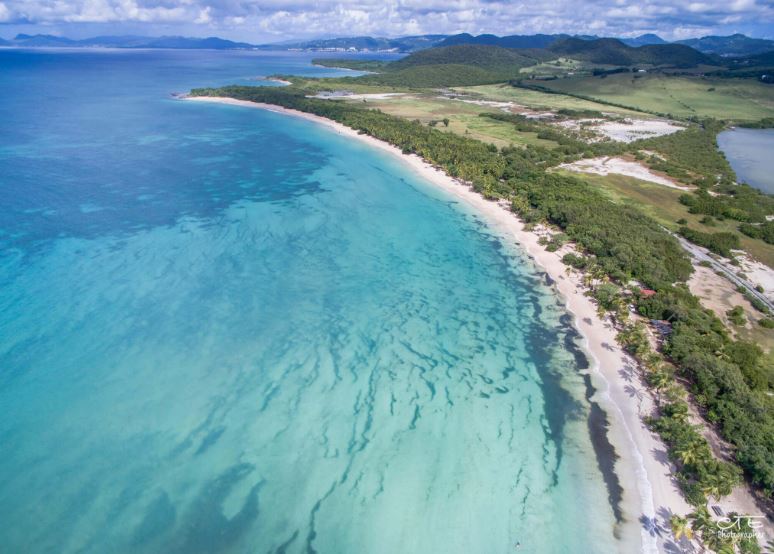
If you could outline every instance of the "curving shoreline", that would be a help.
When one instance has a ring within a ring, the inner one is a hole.
[[[539,243],[538,233],[525,230],[524,225],[506,205],[489,201],[469,187],[429,164],[418,156],[404,154],[396,147],[326,118],[278,106],[220,97],[187,97],[186,100],[209,102],[261,109],[302,118],[324,125],[338,134],[359,140],[399,158],[427,181],[444,190],[447,194],[473,208],[484,217],[490,226],[528,254],[535,264],[551,278],[557,291],[564,298],[566,310],[574,317],[574,325],[583,340],[583,348],[590,361],[589,373],[595,392],[592,398],[608,416],[608,439],[619,455],[613,466],[623,488],[622,508],[626,522],[619,528],[621,541],[628,545],[640,544],[642,552],[656,552],[662,549],[664,539],[646,529],[640,520],[644,517],[658,522],[668,529],[663,516],[664,510],[683,515],[690,511],[669,471],[665,447],[645,425],[641,417],[651,412],[654,402],[635,369],[637,364],[617,344],[615,330],[610,323],[598,317],[596,306],[584,293],[584,287],[578,274],[567,274],[559,252],[548,252]]]

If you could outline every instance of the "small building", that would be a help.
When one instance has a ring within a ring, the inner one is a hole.
[[[649,298],[655,295],[657,291],[650,289],[641,289],[640,292],[641,296],[645,298]]]

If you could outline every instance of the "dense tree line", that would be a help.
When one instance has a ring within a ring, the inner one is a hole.
[[[731,250],[740,248],[740,244],[738,236],[732,233],[728,232],[708,233],[691,229],[688,227],[684,226],[679,229],[681,235],[691,242],[699,246],[706,248],[710,251],[725,257],[732,257]]]
[[[706,418],[718,426],[724,438],[736,446],[735,458],[756,483],[763,487],[769,495],[774,494],[774,399],[768,394],[774,382],[774,375],[764,362],[761,350],[755,344],[731,340],[721,321],[710,311],[703,309],[696,298],[683,286],[659,290],[656,295],[639,301],[638,310],[647,317],[672,321],[672,331],[666,343],[665,353],[671,357],[680,369],[681,374],[690,380],[696,401],[705,411]],[[672,429],[674,424],[667,421],[662,424]]]
[[[700,189],[691,194],[681,195],[680,202],[688,207],[689,213],[709,215],[718,218],[728,218],[743,222],[761,223],[766,221],[766,216],[774,213],[774,198],[759,191],[747,185],[729,185],[716,187],[714,196],[704,189]]]
[[[760,120],[752,122],[743,122],[738,125],[744,128],[761,129],[774,128],[774,117],[767,117]]]
[[[766,221],[758,225],[746,223],[741,224],[739,228],[740,232],[750,237],[762,240],[769,244],[774,244],[774,221]]]
[[[513,209],[528,221],[547,221],[561,228],[567,237],[593,256],[595,266],[587,272],[600,271],[623,285],[633,278],[658,292],[654,297],[640,301],[639,308],[643,316],[670,321],[673,329],[665,350],[691,384],[709,420],[717,423],[724,438],[737,446],[736,458],[755,482],[774,494],[774,428],[772,399],[766,395],[772,377],[762,368],[760,352],[730,338],[719,319],[699,306],[698,300],[679,284],[691,274],[691,264],[677,242],[657,222],[635,209],[613,202],[581,180],[544,171],[556,155],[538,147],[498,149],[482,142],[352,104],[307,98],[301,89],[232,86],[219,89],[196,89],[192,95],[223,96],[274,104],[323,116],[395,145],[406,153],[416,153],[451,175],[472,183],[473,188],[488,197],[509,199]],[[708,462],[700,466],[686,463],[686,487],[697,482],[705,494],[727,489],[734,473],[723,464]],[[694,436],[667,419],[656,425],[669,444],[680,444],[679,436]],[[621,339],[633,350],[643,347],[641,333],[635,328]],[[576,155],[574,143],[559,143],[561,156]],[[520,118],[506,119],[516,125],[527,125]],[[585,265],[572,258],[572,266]]]

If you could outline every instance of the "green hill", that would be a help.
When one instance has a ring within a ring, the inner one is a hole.
[[[518,50],[508,49],[496,46],[464,44],[445,47],[433,48],[417,52],[394,62],[389,65],[390,70],[401,70],[409,67],[452,64],[457,65],[471,65],[489,71],[510,73],[522,67],[533,65],[538,61],[535,57],[522,54]]]
[[[517,77],[521,68],[531,66],[554,55],[543,51],[520,51],[492,46],[466,44],[422,50],[384,66],[379,75],[371,75],[359,78],[362,83],[371,84],[425,88],[453,86],[468,86],[506,81]]]
[[[569,38],[555,43],[549,46],[548,50],[560,55],[599,64],[629,66],[641,64],[674,66],[679,67],[689,67],[701,64],[718,65],[714,58],[701,53],[686,45],[674,44],[653,44],[636,47],[631,47],[616,39],[583,40],[574,38]]]

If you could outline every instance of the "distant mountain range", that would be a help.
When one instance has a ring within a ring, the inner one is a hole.
[[[0,42],[0,45],[23,47],[100,47],[123,48],[154,48],[177,49],[252,49],[256,46],[246,43],[236,42],[215,37],[201,38],[194,38],[175,36],[149,37],[137,36],[102,36],[79,40],[50,35],[35,35],[19,34],[13,40]]]
[[[673,44],[688,46],[704,54],[714,54],[722,56],[745,56],[757,54],[774,50],[774,40],[751,38],[741,34],[737,34],[725,37],[717,36],[709,36],[679,41],[671,43],[652,33],[648,33],[632,38],[622,38],[616,39],[627,46],[634,47]],[[474,36],[464,33],[447,37],[440,41],[436,46],[445,46],[463,44],[475,44],[497,46],[508,48],[547,48],[555,43],[569,39],[577,39],[587,41],[593,41],[604,37],[580,35],[571,36],[566,34],[557,34],[515,35],[499,37],[489,34]]]
[[[280,45],[273,44],[261,45],[260,48],[280,48],[285,49],[322,50],[347,50],[351,49],[358,50],[383,51],[409,52],[416,51],[436,46],[445,39],[448,35],[427,35],[410,36],[391,39],[387,38],[365,36],[357,37],[348,37],[284,43]]]
[[[686,45],[705,53],[721,55],[722,56],[734,57],[760,54],[774,50],[774,40],[750,38],[742,34],[736,34],[724,37],[720,36],[709,36],[679,41],[677,43]]]
[[[205,49],[234,49],[348,51],[378,51],[413,52],[433,47],[467,44],[494,46],[513,49],[544,49],[568,40],[595,41],[601,37],[584,35],[548,34],[497,36],[489,34],[475,36],[465,33],[452,36],[435,34],[390,38],[365,36],[324,39],[257,45],[214,37],[198,38],[175,36],[150,37],[138,36],[102,36],[78,40],[52,35],[34,35],[20,34],[10,40],[0,39],[0,46],[33,47],[101,47],[124,48]],[[718,36],[709,36],[670,43],[655,34],[648,33],[632,38],[618,38],[621,44],[631,47],[677,45],[688,46],[704,54],[712,54],[727,57],[749,56],[774,50],[774,40],[752,38],[739,34],[724,37]]]
[[[446,37],[434,46],[451,46],[465,44],[471,44],[493,46],[497,46],[503,48],[518,48],[522,49],[537,48],[545,48],[558,40],[570,38],[570,35],[559,34],[553,35],[540,34],[530,35],[515,35],[499,37],[491,34],[485,34],[474,36],[466,33]]]

